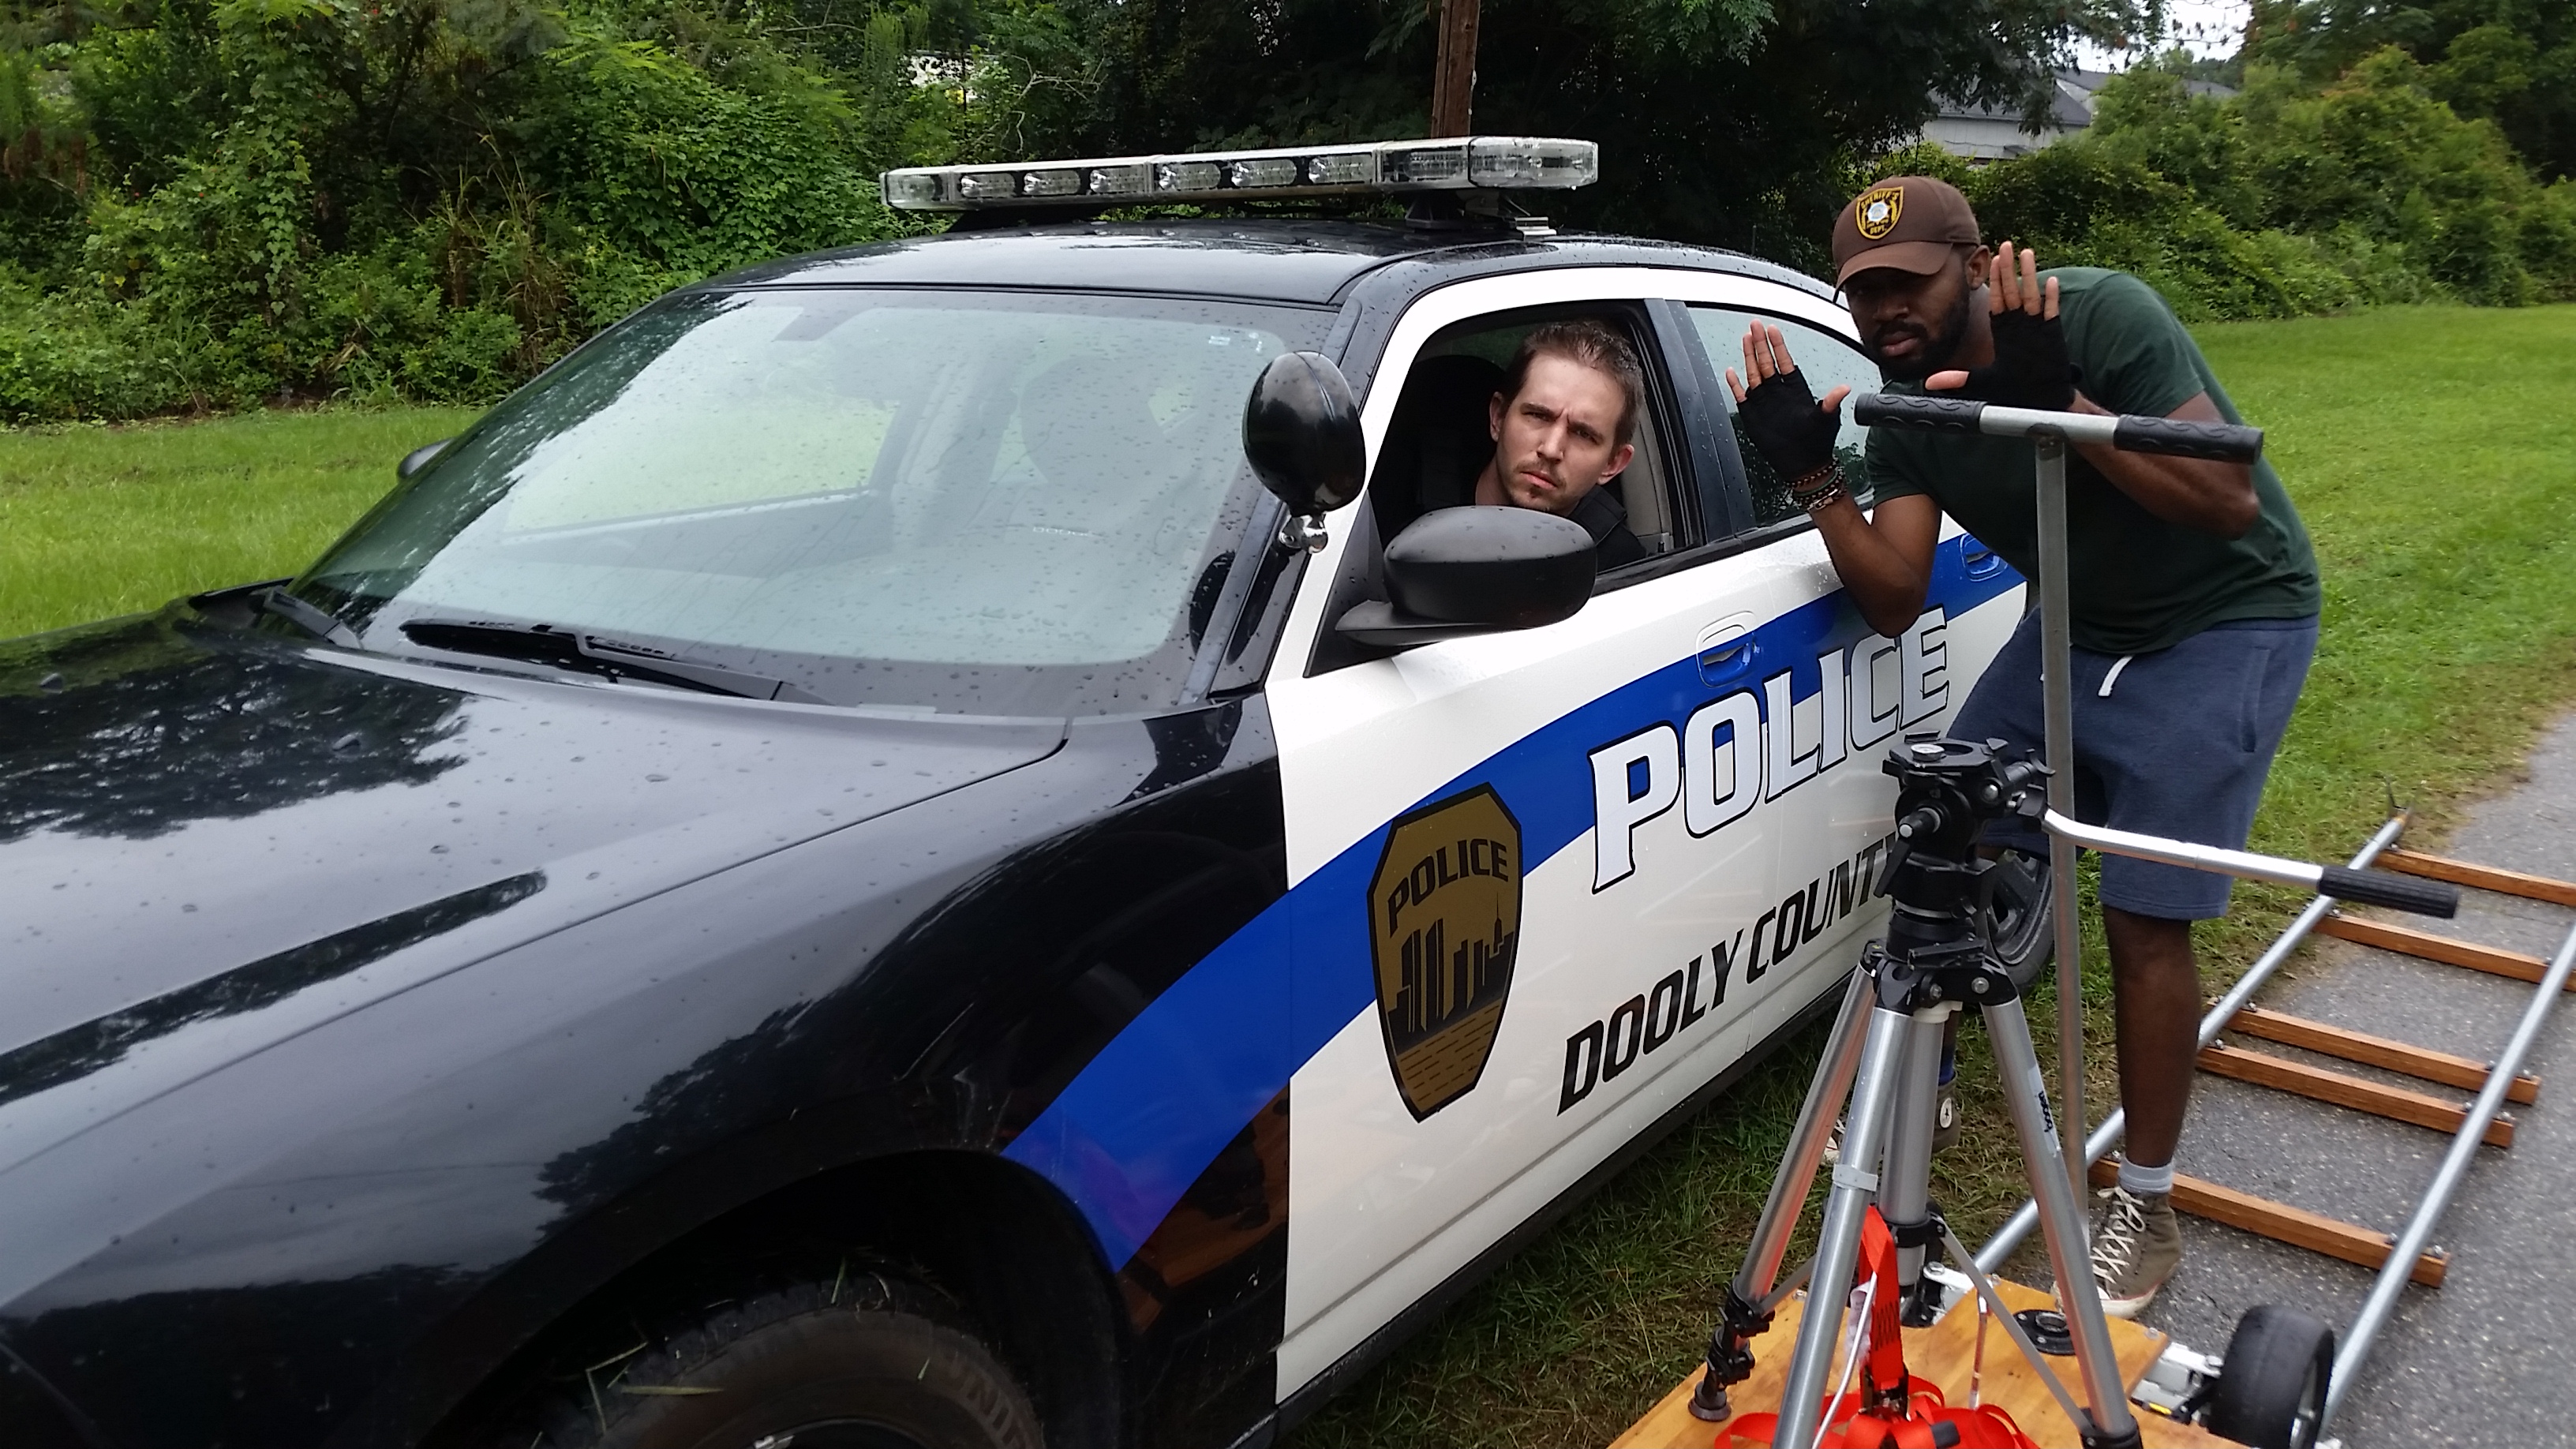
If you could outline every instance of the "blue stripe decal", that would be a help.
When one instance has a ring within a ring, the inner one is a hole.
[[[1390,828],[1383,824],[1297,884],[1165,990],[1095,1057],[1003,1154],[1055,1183],[1084,1214],[1113,1270],[1123,1267],[1205,1168],[1313,1055],[1375,1001],[1364,892]],[[1417,806],[1484,782],[1493,786],[1522,826],[1524,873],[1537,868],[1593,827],[1589,751],[1661,720],[1678,724],[1701,704],[1789,667],[1798,700],[1819,691],[1818,656],[1871,633],[1839,591],[1758,626],[1753,636],[1765,663],[1742,683],[1714,690],[1701,679],[1696,658],[1685,658],[1580,706],[1423,795]],[[2023,583],[2009,567],[1972,579],[1957,538],[1938,549],[1928,600],[1954,618]]]

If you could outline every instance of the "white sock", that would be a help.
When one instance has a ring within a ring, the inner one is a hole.
[[[2171,1162],[2155,1166],[2146,1166],[2123,1159],[2118,1172],[2118,1185],[2136,1196],[2168,1195],[2173,1191],[2175,1173]]]

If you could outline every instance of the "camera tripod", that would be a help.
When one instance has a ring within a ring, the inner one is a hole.
[[[1896,845],[1879,887],[1893,902],[1887,935],[1864,950],[1742,1267],[1727,1289],[1691,1413],[1709,1422],[1730,1418],[1727,1390],[1752,1374],[1751,1343],[1794,1290],[1811,1283],[1771,1438],[1780,1449],[1810,1449],[1848,1388],[1830,1381],[1869,1210],[1876,1208],[1895,1244],[1899,1318],[1911,1327],[1930,1324],[1947,1305],[1926,1260],[1940,1248],[2058,1401],[2089,1449],[2140,1444],[2085,1244],[2076,849],[2081,847],[2306,888],[2339,898],[2446,917],[2457,909],[2456,890],[2379,872],[2319,865],[2085,825],[2072,819],[2071,615],[2066,565],[2065,448],[2074,442],[2251,463],[2263,436],[2242,426],[2016,409],[1956,399],[1861,395],[1851,400],[1857,423],[2031,438],[2036,460],[2046,760],[2005,759],[2001,742],[1910,737],[1884,766],[1897,779]],[[2026,1168],[2085,1402],[2079,1407],[1929,1199],[1931,1142],[1943,1037],[1953,1015],[1973,1007],[1983,1017]],[[1997,866],[1976,849],[1984,825],[2013,816],[2041,823],[2050,839],[2062,1100],[2080,1113],[2074,1131],[2061,1135],[2017,986],[1985,934]],[[1780,1267],[1839,1114],[1844,1132],[1814,1260],[1782,1281]],[[1873,1383],[1862,1369],[1858,1408],[1900,1420],[1908,1411],[1908,1385]]]

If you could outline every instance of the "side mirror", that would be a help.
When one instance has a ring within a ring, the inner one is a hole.
[[[1537,627],[1572,617],[1588,600],[1596,574],[1595,544],[1584,527],[1556,515],[1512,507],[1460,507],[1432,511],[1411,524],[1386,547],[1383,570],[1391,600],[1362,602],[1345,613],[1335,627],[1338,633],[1370,645],[1402,647],[1470,633]]]
[[[1355,500],[1365,482],[1366,456],[1358,409],[1348,384],[1333,362],[1317,352],[1291,352],[1272,361],[1257,380],[1247,401],[1243,427],[1244,452],[1261,484],[1286,504],[1291,515],[1279,538],[1283,546],[1311,551],[1321,548],[1326,538],[1320,516]]]
[[[454,440],[450,438],[436,441],[417,448],[405,455],[397,464],[398,480],[407,480],[427,466]]]

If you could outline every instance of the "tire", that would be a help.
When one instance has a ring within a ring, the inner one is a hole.
[[[2203,1425],[2213,1433],[2259,1449],[2313,1449],[2335,1354],[2335,1333],[2327,1324],[2302,1311],[2278,1305],[2261,1305],[2248,1310],[2235,1329]]]
[[[2054,941],[2053,917],[2054,885],[2046,857],[2006,849],[1994,861],[1992,892],[1980,922],[1987,939],[2017,988],[2026,991],[2053,957]]]
[[[849,1282],[801,1285],[718,1307],[633,1356],[590,1370],[583,1386],[543,1406],[537,1443],[555,1449],[745,1449],[792,1442],[796,1449],[1042,1449],[1041,1420],[1018,1382],[947,1301],[915,1283],[864,1273]]]

